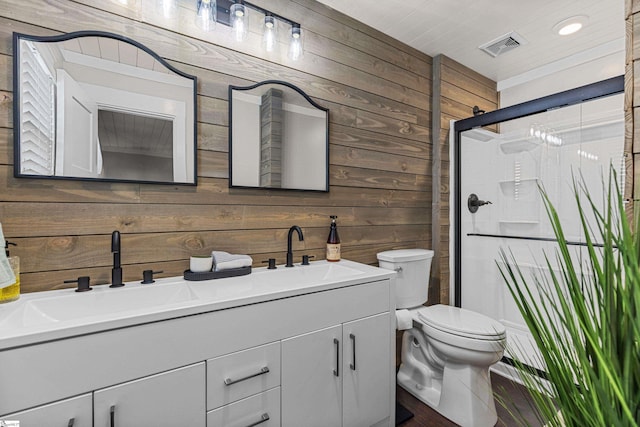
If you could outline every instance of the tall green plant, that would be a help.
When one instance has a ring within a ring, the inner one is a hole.
[[[540,188],[545,207],[558,243],[554,256],[544,255],[544,264],[550,273],[525,276],[512,253],[501,250],[499,268],[504,279],[539,348],[549,380],[550,394],[540,387],[540,380],[526,365],[526,360],[515,360],[516,368],[532,396],[540,418],[552,426],[600,427],[607,426],[640,426],[640,232],[634,235],[624,214],[623,198],[618,189],[616,174],[612,169],[604,199],[604,208],[598,209],[583,181],[574,181],[574,192],[578,213],[585,236],[588,258],[586,263],[574,260],[557,213],[546,192]],[[594,213],[594,224],[588,224],[587,211]]]

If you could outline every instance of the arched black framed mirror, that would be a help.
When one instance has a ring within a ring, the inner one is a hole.
[[[44,37],[13,33],[14,72],[14,177],[94,180],[196,185],[197,176],[196,167],[196,77],[177,70],[144,45],[117,34],[95,31],[81,31],[58,36]]]
[[[287,82],[268,80],[247,87],[229,86],[229,159],[230,187],[241,187],[316,191],[329,192],[329,110],[317,104],[299,88]]]

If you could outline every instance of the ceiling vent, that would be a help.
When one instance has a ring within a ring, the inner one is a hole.
[[[510,32],[478,47],[480,49],[494,58],[527,43],[527,42],[522,36],[515,32]]]

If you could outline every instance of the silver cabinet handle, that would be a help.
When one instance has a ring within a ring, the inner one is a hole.
[[[356,370],[356,338],[354,334],[353,335],[351,332],[349,336],[352,341],[352,345],[353,349],[352,354],[352,362],[350,365],[351,370]]]
[[[230,378],[225,378],[224,380],[224,384],[228,386],[233,384],[247,380],[267,373],[270,372],[269,367],[265,366],[261,368],[261,370],[257,373],[253,374],[234,380]]]
[[[335,338],[334,339],[333,341],[336,347],[336,367],[333,371],[333,374],[338,377],[339,377],[339,340]]]
[[[248,427],[253,427],[263,423],[269,420],[270,418],[268,414],[269,413],[263,413],[260,420],[247,426]]]
[[[110,427],[115,427],[115,405],[112,405],[110,408]]]
[[[68,426],[66,427],[73,427],[75,420],[75,418],[71,418],[68,423]]]

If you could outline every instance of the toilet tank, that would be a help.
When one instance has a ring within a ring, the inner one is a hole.
[[[419,306],[426,302],[428,298],[428,288],[431,264],[434,253],[432,250],[420,249],[402,249],[398,250],[392,250],[378,253],[377,256],[379,263],[379,267],[386,269],[397,271],[396,284],[396,306],[398,309],[405,308],[411,308]]]

